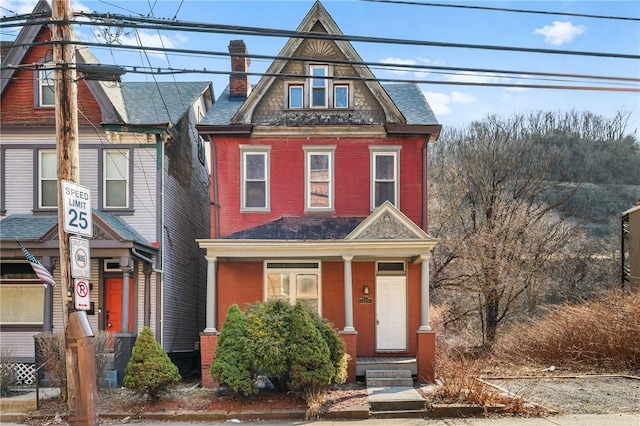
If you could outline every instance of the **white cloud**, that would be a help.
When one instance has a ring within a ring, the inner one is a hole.
[[[559,21],[554,21],[552,26],[543,26],[545,27],[535,29],[534,34],[539,34],[544,36],[547,43],[558,46],[563,44],[572,42],[574,38],[586,32],[587,27],[583,25],[574,25],[568,21],[563,22]]]
[[[439,61],[433,61],[429,59],[420,57],[416,59],[407,59],[391,57],[388,57],[381,60],[380,62],[391,65],[396,64],[412,66],[417,65],[434,65]],[[388,70],[395,74],[400,75],[405,75],[411,73],[416,77],[421,78],[425,77],[430,74],[428,70],[418,70],[404,67],[400,68],[391,67]]]
[[[436,115],[450,115],[453,111],[453,105],[462,104],[470,104],[476,102],[476,98],[471,95],[457,91],[449,93],[425,92],[425,95],[432,109]]]
[[[487,73],[470,73],[457,74],[451,75],[447,77],[448,80],[454,82],[460,82],[483,83],[495,83],[500,81],[500,76],[495,74]]]

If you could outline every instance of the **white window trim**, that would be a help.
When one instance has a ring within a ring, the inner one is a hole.
[[[309,91],[308,96],[309,108],[318,109],[328,109],[329,93],[331,90],[330,79],[327,77],[330,77],[330,68],[328,65],[314,64],[310,64],[309,67]],[[323,87],[324,89],[324,101],[323,105],[313,105],[313,99],[314,87],[322,87],[320,86],[314,86],[313,81],[316,78],[321,78],[324,83]],[[324,69],[325,73],[323,77],[314,77],[313,72],[314,69]]]
[[[240,212],[270,212],[270,152],[271,148],[270,146],[248,145],[240,145],[240,192]],[[245,159],[247,154],[257,154],[264,155],[265,159],[265,207],[246,207],[246,184],[245,175],[246,177]]]
[[[38,209],[57,209],[58,205],[57,201],[55,205],[51,205],[43,206],[43,187],[42,182],[46,179],[42,177],[43,170],[42,168],[44,163],[42,158],[44,154],[52,154],[56,160],[56,175],[52,178],[46,178],[47,181],[56,181],[56,200],[58,199],[57,194],[57,155],[55,150],[48,150],[44,149],[42,150],[38,150]]]
[[[375,182],[376,184],[375,173],[375,160],[378,155],[390,155],[394,157],[394,163],[395,167],[394,174],[394,189],[395,199],[393,205],[400,210],[400,154],[401,146],[370,146],[370,180],[371,184],[370,193],[370,204],[371,212],[377,208],[375,204]]]
[[[322,316],[322,297],[323,293],[322,288],[322,263],[320,260],[300,259],[290,259],[284,260],[270,259],[263,262],[263,300],[268,302],[268,273],[288,273],[293,275],[298,274],[306,274],[313,273],[318,275],[318,314]],[[306,263],[317,263],[317,268],[305,268],[287,267],[269,268],[267,267],[269,263],[297,264]],[[289,302],[295,304],[297,298],[291,288]],[[292,280],[290,283],[291,286],[295,280]]]
[[[55,69],[53,69],[54,65],[53,63],[46,63],[42,65],[42,68],[38,69],[38,106],[44,108],[55,108],[55,98],[53,104],[45,104],[43,97],[43,89],[48,87],[52,87],[55,95],[55,78],[49,82],[50,78],[47,78],[47,74],[55,76]]]
[[[351,97],[351,84],[347,83],[333,83],[333,108],[341,110],[344,109],[348,109],[350,108],[352,104]],[[346,87],[347,93],[347,105],[342,107],[338,107],[336,104],[336,90],[341,87]]]
[[[131,180],[130,175],[131,153],[129,149],[104,149],[102,152],[103,173],[101,185],[102,185],[102,208],[109,210],[119,210],[130,209],[130,192]],[[125,171],[126,175],[124,176],[126,193],[125,198],[126,202],[125,206],[107,206],[107,180],[112,180],[107,178],[107,165],[106,163],[108,154],[115,152],[125,155],[127,162],[127,166]]]
[[[285,100],[284,104],[288,107],[286,108],[292,110],[297,110],[304,109],[306,100],[305,91],[306,90],[305,86],[304,81],[290,81],[286,83]],[[291,107],[291,89],[295,87],[302,89],[301,99],[302,105],[299,107]]]
[[[331,146],[313,146],[303,147],[305,154],[305,211],[335,211],[335,153],[336,145]],[[311,154],[325,154],[329,156],[329,186],[328,190],[329,204],[327,207],[315,207],[311,206],[311,202],[310,185],[311,181],[310,170],[310,160]]]

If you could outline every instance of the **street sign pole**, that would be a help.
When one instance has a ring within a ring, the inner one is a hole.
[[[65,229],[65,202],[62,181],[79,182],[79,152],[78,129],[77,88],[74,53],[75,48],[71,43],[71,24],[73,17],[70,0],[52,0],[51,36],[53,55],[55,66],[55,109],[57,144],[58,210],[58,227],[63,317],[67,384],[67,401],[70,425],[95,425],[99,424],[97,408],[97,388],[95,368],[95,356],[91,328],[84,311],[76,311],[72,302],[75,289],[72,285],[69,236]]]

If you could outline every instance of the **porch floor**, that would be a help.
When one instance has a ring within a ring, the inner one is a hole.
[[[367,370],[410,370],[413,376],[417,376],[417,361],[416,357],[406,356],[380,356],[366,357],[358,356],[356,359],[356,376],[365,376]]]

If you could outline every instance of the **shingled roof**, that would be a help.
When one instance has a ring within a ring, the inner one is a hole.
[[[223,238],[226,239],[269,240],[339,240],[343,239],[348,235],[366,218],[362,217],[283,217],[259,226],[234,233]]]

